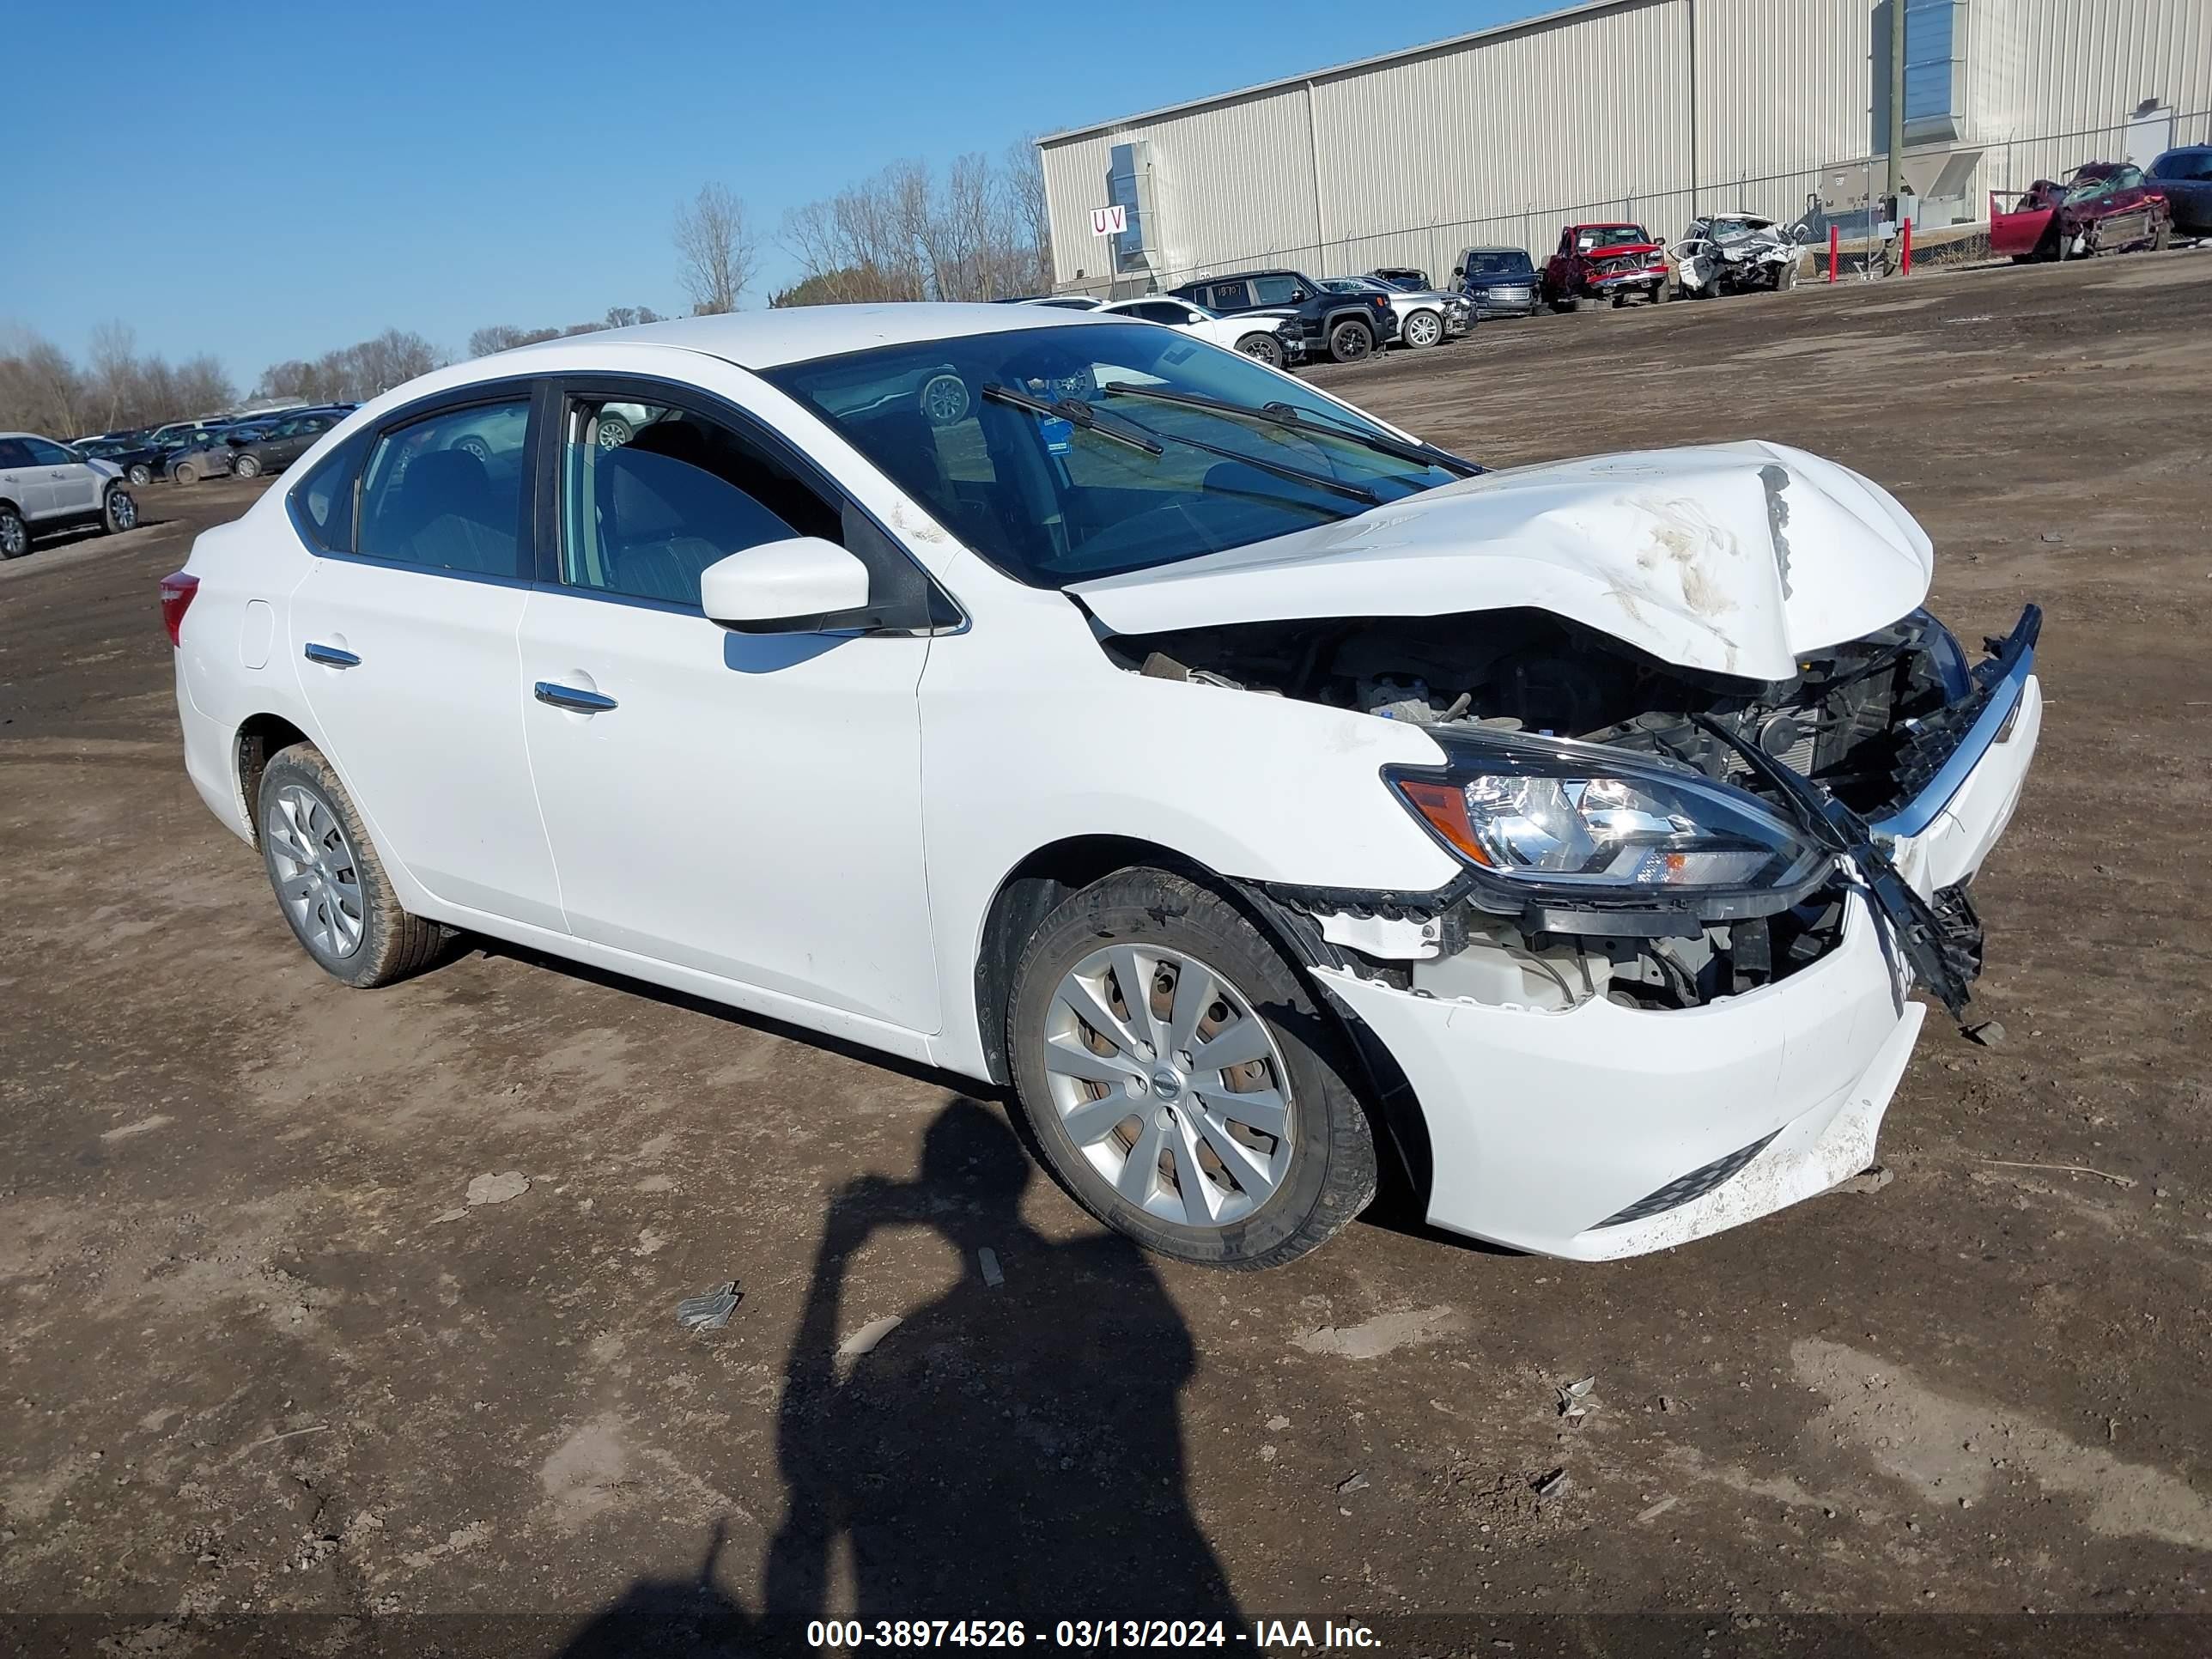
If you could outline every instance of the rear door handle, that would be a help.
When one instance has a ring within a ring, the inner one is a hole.
[[[534,695],[540,702],[576,712],[592,714],[611,710],[618,707],[616,700],[599,693],[551,682],[540,681],[535,684]]]
[[[309,642],[305,645],[304,654],[307,660],[325,665],[342,669],[359,665],[362,660],[359,655],[341,648],[315,642]]]

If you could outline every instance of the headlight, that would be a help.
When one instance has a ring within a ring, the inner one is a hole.
[[[1589,745],[1502,744],[1456,753],[1444,776],[1392,769],[1385,775],[1404,802],[1440,839],[1469,862],[1495,875],[1533,884],[1635,891],[1787,888],[1813,877],[1828,855],[1748,793],[1687,772],[1606,754]]]

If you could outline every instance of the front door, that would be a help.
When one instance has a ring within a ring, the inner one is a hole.
[[[523,618],[520,685],[531,758],[570,929],[582,939],[925,1034],[940,1025],[921,848],[918,684],[929,643],[924,636],[736,634],[707,619],[700,606],[700,572],[725,556],[798,534],[854,543],[864,529],[854,509],[740,416],[689,393],[653,386],[575,390],[563,407],[556,450],[559,545]]]
[[[447,904],[557,932],[563,927],[553,868],[531,780],[517,682],[517,632],[530,591],[526,575],[527,448],[519,443],[487,460],[457,445],[480,429],[482,404],[441,411],[386,429],[368,448],[352,550],[318,557],[289,601],[289,650],[330,758],[361,809],[380,853]]]
[[[70,516],[92,513],[99,508],[101,478],[78,454],[60,444],[40,437],[27,437],[23,441],[28,449],[35,470],[44,474],[49,492],[49,510],[58,516]]]

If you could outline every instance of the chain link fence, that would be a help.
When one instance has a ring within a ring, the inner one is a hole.
[[[1169,288],[1212,273],[1284,265],[1322,276],[1397,267],[1414,267],[1446,286],[1464,250],[1486,246],[1525,248],[1540,265],[1565,224],[1617,222],[1640,224],[1661,242],[1674,244],[1699,213],[1745,212],[1805,226],[1808,243],[1824,252],[1832,225],[1846,247],[1862,252],[1875,238],[1880,199],[1887,191],[1887,157],[1871,155],[1815,169],[1710,180],[1695,189],[1634,192],[1605,198],[1510,208],[1477,216],[1322,241],[1254,249],[1146,274],[1129,271],[1112,284],[1113,298]],[[1939,185],[1956,173],[1958,183],[1948,195],[1925,194],[1916,234],[1939,263],[1985,249],[1989,193],[2024,191],[2039,178],[2059,178],[2087,160],[2119,160],[2126,155],[2131,124],[2124,121],[2101,127],[2014,138],[1909,155],[1909,172],[1925,176],[1932,164]],[[2212,109],[2173,116],[2172,145],[2212,143]],[[1103,295],[1107,283],[1078,285]]]

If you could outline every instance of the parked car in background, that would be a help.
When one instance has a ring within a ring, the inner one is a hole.
[[[2168,150],[2156,158],[2147,171],[2145,181],[2166,198],[2175,231],[2190,237],[2212,237],[2212,145],[2198,145]]]
[[[772,310],[657,324],[450,366],[390,392],[338,428],[236,521],[206,530],[161,588],[185,770],[209,811],[264,862],[269,900],[317,968],[363,990],[434,967],[459,930],[727,1005],[1002,1090],[1077,1202],[1141,1245],[1194,1265],[1267,1268],[1317,1248],[1402,1179],[1438,1228],[1584,1261],[1673,1249],[1813,1196],[1866,1167],[1928,1012],[1912,983],[1966,1021],[1984,936],[1966,888],[2012,818],[2040,732],[2037,610],[1972,654],[1929,611],[1930,538],[1888,491],[1829,460],[1762,441],[1484,469],[1234,353],[1131,320],[980,304]],[[455,442],[495,403],[545,410],[531,446],[487,464]],[[294,997],[288,1037],[310,1045],[351,1017],[312,993]],[[948,375],[969,389],[969,413],[948,428],[921,418],[922,387]],[[602,450],[592,428],[610,398],[650,408],[629,444]],[[770,1136],[731,1170],[770,1189],[797,1167]],[[207,901],[233,884],[204,862],[161,875]],[[1135,734],[1168,746],[1131,764]]]
[[[109,534],[131,530],[137,522],[137,506],[123,481],[122,471],[109,460],[87,457],[52,439],[27,433],[0,434],[0,558],[16,558],[29,551],[33,533],[82,524],[94,524]]]
[[[1294,319],[1255,313],[1237,318],[1223,318],[1191,301],[1164,295],[1109,303],[1098,307],[1094,314],[1127,316],[1170,327],[1240,352],[1273,367],[1283,368],[1304,361],[1306,342]]]
[[[143,488],[157,477],[162,462],[175,445],[156,445],[148,437],[101,445],[92,457],[112,463],[121,470],[130,485]]]
[[[1309,356],[1325,355],[1337,363],[1360,361],[1396,337],[1399,319],[1386,293],[1336,294],[1318,282],[1295,270],[1278,268],[1211,276],[1170,289],[1171,295],[1193,301],[1223,317],[1268,313],[1296,320]]]
[[[232,418],[227,416],[214,416],[168,422],[153,428],[147,435],[149,441],[157,445],[174,446],[233,424]]]
[[[1991,192],[1990,247],[1992,255],[2008,255],[2017,263],[2087,257],[2166,246],[2173,221],[2164,194],[2147,184],[2142,170],[2130,163],[2088,162],[2075,169],[2064,181],[2037,180],[2025,193]]]
[[[95,446],[105,447],[126,447],[143,441],[146,435],[147,428],[126,428],[95,434],[69,441],[70,447],[83,451]]]
[[[336,410],[294,415],[265,428],[252,428],[226,438],[233,452],[230,469],[234,476],[246,478],[282,471],[344,417]]]
[[[1370,276],[1324,279],[1324,286],[1335,294],[1378,295],[1386,298],[1396,318],[1398,343],[1413,349],[1426,349],[1449,339],[1463,337],[1476,324],[1472,305],[1462,296],[1430,289],[1409,291]]]
[[[1367,274],[1373,278],[1401,290],[1411,292],[1431,291],[1435,287],[1426,272],[1417,268],[1401,267],[1377,268]]]
[[[227,440],[225,428],[217,428],[188,438],[163,452],[154,470],[156,476],[172,483],[188,485],[201,481],[228,476],[233,470],[234,450]]]
[[[1556,312],[1573,311],[1583,299],[1608,299],[1620,307],[1638,294],[1656,304],[1665,300],[1668,275],[1662,248],[1640,225],[1619,222],[1566,226],[1542,274],[1541,297]]]
[[[1094,296],[1081,295],[1035,296],[1012,302],[1054,308],[1085,311],[1097,309],[1106,302]]]
[[[1802,250],[1791,232],[1768,217],[1743,212],[1714,214],[1692,221],[1681,240],[1667,252],[1674,266],[1678,292],[1685,298],[1705,298],[1756,291],[1778,291],[1794,288],[1799,276]]]
[[[1471,247],[1463,251],[1452,273],[1461,293],[1468,298],[1478,318],[1534,315],[1540,307],[1538,273],[1527,250],[1516,247]]]

